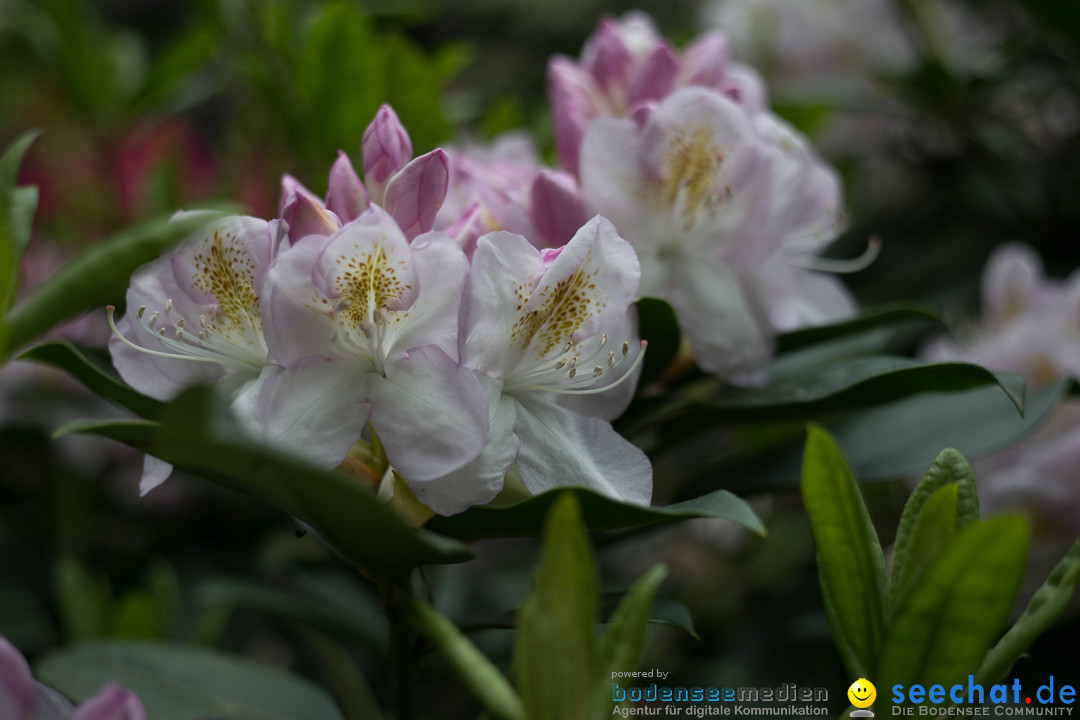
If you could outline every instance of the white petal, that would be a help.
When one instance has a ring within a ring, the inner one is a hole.
[[[519,404],[515,429],[521,443],[517,464],[523,482],[534,495],[556,487],[583,486],[615,499],[648,506],[652,491],[652,467],[643,452],[616,433],[608,422],[595,418],[587,418],[553,404],[535,395],[524,395],[516,399]]]
[[[442,477],[424,482],[410,481],[410,488],[420,501],[440,514],[449,515],[461,512],[473,505],[485,504],[493,500],[503,486],[504,477],[516,460],[521,443],[513,431],[516,418],[517,403],[501,395],[502,383],[497,380],[479,376],[488,399],[490,411],[490,438],[479,455],[460,469]]]
[[[262,308],[266,341],[272,357],[286,366],[313,355],[326,355],[330,353],[336,329],[331,313],[332,307],[328,298],[313,285],[313,273],[315,264],[330,240],[316,236],[310,236],[281,252],[270,269],[263,289]]]
[[[475,372],[461,367],[435,345],[411,349],[408,357],[388,363],[385,377],[371,373],[369,396],[372,406],[371,423],[387,452],[388,461],[406,478],[412,481],[425,481],[447,475],[477,457],[489,437],[489,404]]]
[[[608,339],[607,347],[618,356],[624,342],[628,343],[630,355],[623,362],[623,367],[616,366],[610,372],[606,369],[593,387],[604,387],[618,384],[613,389],[586,395],[552,394],[554,401],[559,405],[582,415],[613,421],[622,415],[633,399],[643,367],[640,363],[632,370],[632,376],[624,380],[625,368],[636,358],[633,354],[641,352],[638,328],[636,306],[630,305],[621,322],[607,329]],[[605,365],[602,356],[598,363]],[[587,373],[591,368],[584,368]]]
[[[343,362],[320,357],[310,357],[264,380],[261,385],[258,401],[258,424],[264,441],[309,460],[325,468],[334,468],[342,462],[354,444],[359,440],[371,413],[371,407],[367,402],[367,385],[364,376],[351,371]]]
[[[139,491],[140,497],[144,496],[151,491],[165,482],[171,476],[174,466],[151,455],[147,454],[144,458],[142,474],[139,485]]]
[[[644,183],[639,157],[641,143],[637,127],[628,119],[598,118],[591,122],[582,144],[581,184],[588,211],[599,213],[613,222],[616,228],[640,251],[646,245],[654,246],[660,241],[651,230],[650,214],[642,201],[640,190]]]
[[[681,329],[693,349],[698,365],[707,372],[740,385],[758,384],[764,381],[771,353],[771,337],[763,314],[751,305],[737,278],[722,261],[706,256],[682,256],[668,264],[663,298],[671,302]]]

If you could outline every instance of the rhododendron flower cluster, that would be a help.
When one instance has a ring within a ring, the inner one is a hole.
[[[410,136],[390,106],[383,106],[362,136],[363,179],[343,152],[331,166],[325,199],[285,175],[278,219],[226,217],[136,273],[111,346],[119,372],[141,392],[167,399],[194,382],[213,382],[226,394],[240,423],[253,435],[331,469],[344,461],[357,443],[377,437],[391,465],[423,503],[443,514],[493,499],[512,470],[532,494],[565,484],[584,485],[614,498],[648,504],[652,472],[644,455],[610,428],[633,396],[641,353],[632,303],[640,294],[668,300],[700,368],[733,383],[764,382],[776,332],[847,316],[854,306],[835,279],[806,269],[830,265],[816,256],[841,226],[841,190],[836,174],[815,156],[797,132],[767,110],[764,88],[752,71],[727,61],[724,38],[707,33],[680,53],[658,35],[647,16],[632,13],[622,20],[604,20],[579,61],[557,56],[550,65],[549,83],[561,169],[545,167],[527,135],[504,136],[491,146],[438,149],[414,159]],[[150,458],[144,471],[143,492],[163,480],[171,468]]]
[[[633,370],[642,353],[631,313],[640,273],[635,252],[602,217],[586,222],[565,246],[542,253],[521,236],[503,231],[479,236],[472,262],[453,237],[430,229],[448,190],[445,154],[440,150],[410,161],[408,137],[390,108],[383,108],[364,136],[364,184],[343,154],[332,167],[325,202],[286,176],[280,218],[270,221],[241,216],[219,219],[134,275],[127,297],[127,311],[110,342],[116,368],[136,390],[166,400],[191,384],[212,382],[229,398],[233,412],[250,434],[330,469],[345,461],[354,445],[375,432],[390,463],[427,505],[446,514],[492,499],[515,464],[527,489],[535,493],[563,484],[583,485],[616,498],[647,505],[651,495],[651,468],[642,453],[616,434],[607,422],[613,402],[600,394],[615,393],[624,407],[633,391]],[[168,476],[169,466],[149,459],[143,481],[144,493]]]

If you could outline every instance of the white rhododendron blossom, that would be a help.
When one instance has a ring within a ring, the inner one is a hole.
[[[458,308],[468,264],[460,248],[446,235],[435,233],[419,236],[411,245],[386,211],[373,204],[357,219],[329,237],[310,236],[282,252],[269,274],[264,291],[267,343],[283,368],[262,386],[256,414],[266,439],[293,449],[326,467],[342,462],[369,422],[378,434],[392,464],[409,480],[429,480],[464,465],[479,453],[487,438],[487,405],[477,377],[456,362]]]
[[[601,401],[592,407],[581,398],[600,393],[622,393],[620,380],[634,380],[633,370],[643,351],[628,315],[638,285],[639,265],[633,250],[602,217],[589,221],[563,249],[539,251],[521,236],[505,232],[492,233],[479,238],[466,285],[461,315],[460,355],[462,364],[479,372],[490,406],[491,438],[477,460],[432,484],[414,483],[413,490],[422,501],[443,513],[462,509],[460,488],[483,484],[490,500],[501,488],[505,474],[515,465],[527,489],[534,494],[559,486],[582,485],[614,498],[640,504],[650,502],[653,471],[645,454],[617,434],[603,417],[611,410]],[[579,402],[563,404],[563,397]]]
[[[213,383],[227,396],[241,421],[250,426],[253,402],[265,370],[273,366],[264,335],[260,296],[262,284],[283,237],[284,224],[236,216],[219,219],[183,242],[171,252],[135,271],[126,298],[126,314],[115,326],[109,345],[115,367],[124,379],[137,390],[158,400],[170,400],[186,387],[201,383]],[[172,467],[148,456],[139,488],[143,494],[165,481]]]
[[[737,384],[754,384],[765,380],[774,332],[850,315],[853,307],[844,290],[831,278],[810,275],[801,265],[812,265],[816,251],[836,234],[839,211],[839,183],[777,119],[757,120],[729,98],[702,88],[678,90],[658,105],[643,124],[627,118],[599,118],[591,124],[582,149],[582,187],[588,205],[610,219],[642,257],[642,294],[669,301],[702,369]]]

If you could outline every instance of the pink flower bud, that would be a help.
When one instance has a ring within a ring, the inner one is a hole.
[[[670,47],[662,43],[652,52],[636,70],[630,81],[627,98],[630,108],[641,102],[662,100],[675,88],[675,80],[678,73],[678,62]]]
[[[393,177],[386,187],[384,207],[401,228],[406,237],[411,240],[420,234],[432,229],[436,215],[446,197],[449,184],[449,158],[443,149],[437,149],[412,161]]]
[[[348,157],[344,152],[339,151],[337,159],[330,170],[329,181],[326,203],[327,209],[334,213],[344,223],[355,219],[361,215],[368,206],[369,202],[367,193]]]
[[[577,231],[588,219],[583,198],[573,178],[569,174],[557,171],[541,170],[537,176],[530,191],[530,218],[544,243],[553,246],[561,246],[570,240]]]
[[[407,164],[412,157],[412,148],[410,138],[392,108],[384,103],[364,133],[361,146],[363,163],[363,170],[370,197],[375,202],[381,202],[385,188],[391,177]]]
[[[679,77],[679,86],[696,85],[717,89],[722,86],[728,67],[728,45],[725,37],[715,32],[709,32],[701,35],[688,47],[683,51]]]
[[[291,245],[303,238],[312,235],[329,236],[338,230],[342,223],[336,215],[328,210],[314,197],[306,193],[296,193],[282,208],[281,219],[288,223],[288,238]]]

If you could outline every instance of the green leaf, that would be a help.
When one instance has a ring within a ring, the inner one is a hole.
[[[7,343],[0,351],[4,357],[35,340],[57,324],[84,311],[97,308],[122,298],[132,272],[142,265],[157,258],[159,253],[220,215],[215,212],[201,212],[172,221],[164,219],[150,221],[101,242],[74,259],[37,290],[9,319]]]
[[[123,593],[111,610],[107,625],[107,636],[123,639],[161,639],[165,633],[165,624],[163,616],[153,596],[148,590],[136,588]]]
[[[1023,575],[1028,542],[1027,526],[1021,518],[1004,516],[981,523],[972,523],[959,530],[933,561],[896,610],[883,648],[876,678],[881,677],[880,686],[923,684],[951,685],[976,671],[1007,618]]]
[[[306,680],[281,670],[234,656],[178,645],[136,642],[98,642],[80,645],[48,655],[37,666],[37,678],[79,702],[98,693],[106,682],[117,682],[140,697],[150,717],[156,720],[190,720],[203,717],[228,718],[232,720],[341,720],[343,716],[326,693]]]
[[[526,714],[522,701],[508,681],[502,674],[450,620],[433,608],[414,597],[410,596],[406,601],[406,611],[419,632],[428,637],[444,654],[472,694],[496,717],[505,720],[525,720]]]
[[[916,322],[928,322],[941,323],[940,318],[934,310],[927,305],[899,303],[876,308],[864,309],[858,316],[832,324],[810,327],[781,334],[776,338],[776,354],[781,355],[813,345],[851,335],[884,326]]]
[[[38,131],[30,131],[18,138],[0,158],[0,348],[5,343],[8,332],[6,314],[15,296],[20,261],[30,238],[33,219],[37,204],[38,194],[36,187],[16,187],[18,172],[25,154],[38,135]]]
[[[967,458],[976,459],[1012,445],[1032,432],[1048,418],[1060,403],[1071,383],[1064,381],[1026,393],[1024,418],[1018,417],[1015,407],[996,386],[955,393],[927,393],[855,413],[828,426],[849,464],[861,482],[899,479],[923,473],[944,446],[954,447]],[[701,482],[694,486],[708,489],[716,486],[716,479],[722,477],[724,487],[738,494],[796,487],[799,478],[802,450],[801,443],[792,442],[721,473],[713,466],[703,466]]]
[[[802,477],[802,495],[816,546],[819,577],[835,641],[850,674],[854,677],[867,677],[873,667],[883,640],[888,606],[888,582],[883,553],[856,482],[833,439],[821,428],[811,425],[808,430]]]
[[[592,712],[590,716],[601,717],[611,702],[609,682],[614,671],[627,671],[636,666],[644,639],[645,627],[650,617],[652,605],[658,589],[668,572],[665,566],[657,564],[640,577],[620,603],[610,621],[604,634],[598,643],[595,671],[596,692],[593,697]]]
[[[593,694],[593,660],[595,644],[594,631],[597,588],[592,551],[582,523],[582,513],[578,498],[565,491],[553,503],[545,524],[541,562],[534,576],[531,588],[520,606],[516,621],[517,629],[513,660],[513,676],[525,707],[529,708],[529,720],[563,720],[581,715],[582,709],[588,707]]]
[[[80,642],[102,636],[105,632],[105,619],[112,591],[105,577],[93,577],[73,555],[65,554],[58,558],[53,567],[53,578],[55,598],[64,632],[69,642]]]
[[[144,418],[151,419],[159,415],[165,404],[137,392],[121,380],[92,361],[80,350],[68,342],[54,342],[37,346],[20,355],[18,359],[38,362],[64,370],[81,382],[96,394]]]
[[[324,471],[247,438],[227,412],[223,402],[206,386],[188,389],[162,411],[160,424],[147,421],[76,421],[57,433],[86,432],[115,439],[152,454],[180,470],[272,504],[311,527],[329,546],[365,571],[386,575],[400,575],[421,564],[462,562],[473,557],[473,553],[459,542],[407,525],[395,512],[361,484],[341,474]]]
[[[894,609],[903,602],[909,588],[957,531],[958,484],[952,483],[940,487],[923,503],[910,528],[906,532],[902,540],[898,535],[894,553],[892,583],[892,600]]]
[[[926,564],[955,530],[979,519],[979,508],[977,490],[971,469],[964,457],[954,448],[945,448],[935,459],[907,501],[898,527],[893,558],[894,593],[901,593],[900,587],[905,586]],[[949,501],[938,492],[949,487],[955,488]],[[932,498],[937,498],[937,505],[932,509],[928,506]],[[925,513],[931,514],[924,520]]]
[[[720,518],[735,522],[762,536],[766,535],[764,526],[746,502],[724,490],[715,491],[694,499],[662,507],[647,507],[616,501],[585,488],[570,487],[550,491],[512,505],[474,507],[458,515],[432,518],[426,526],[433,531],[461,539],[538,536],[541,532],[545,517],[561,493],[571,493],[577,496],[586,526],[592,531],[645,527],[694,518]]]
[[[870,356],[853,358],[810,368],[805,372],[794,372],[773,382],[761,389],[727,393],[707,405],[703,419],[710,421],[743,421],[767,419],[791,419],[826,412],[878,405],[924,392],[955,392],[987,385],[998,385],[1022,415],[1023,411],[1024,381],[1021,376],[1005,373],[996,373],[974,364],[957,362],[925,363],[908,358],[891,356]]]
[[[976,682],[987,684],[995,683],[1006,676],[1013,665],[1039,636],[1047,630],[1058,616],[1066,609],[1080,580],[1080,540],[1079,538],[1051,573],[1047,580],[1034,594],[1024,612],[1002,638],[987,654],[976,676]]]
[[[691,612],[685,604],[676,598],[666,595],[656,595],[653,600],[651,613],[647,619],[648,624],[662,625],[678,629],[696,640],[701,639],[695,628]],[[604,622],[610,622],[619,605],[627,594],[627,591],[617,592],[605,591],[602,596],[601,616],[608,619]]]

